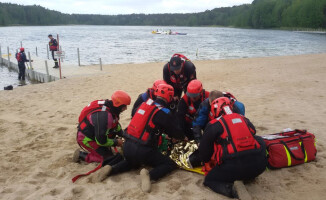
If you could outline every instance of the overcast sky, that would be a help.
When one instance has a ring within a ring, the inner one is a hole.
[[[181,13],[200,12],[220,7],[232,7],[230,6],[252,3],[253,0],[0,0],[0,2],[14,3],[24,5],[31,5],[35,4],[49,9],[71,14],[73,13],[82,14],[104,14],[106,15],[119,14],[146,13],[144,14],[163,13]]]

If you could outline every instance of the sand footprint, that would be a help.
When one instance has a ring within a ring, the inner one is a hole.
[[[61,194],[62,192],[62,188],[54,188],[50,190],[47,194],[51,194],[49,195],[54,196]]]
[[[1,193],[4,194],[9,193],[13,193],[15,190],[12,188],[4,188]]]
[[[73,195],[73,196],[78,197],[82,197],[83,195],[82,196],[83,192],[84,194],[85,188],[81,186],[78,186],[74,187],[71,191]]]
[[[323,165],[321,163],[317,163],[314,165],[318,168],[323,168]]]
[[[55,129],[57,130],[55,131],[65,131],[69,129],[66,127],[60,127]]]
[[[262,126],[258,126],[256,127],[259,131],[263,131],[268,130],[266,127]]]

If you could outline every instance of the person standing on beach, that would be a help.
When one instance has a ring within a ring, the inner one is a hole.
[[[144,168],[140,171],[141,179],[141,189],[145,192],[151,192],[151,181],[155,181],[163,177],[178,167],[167,155],[164,155],[159,151],[158,146],[161,135],[163,132],[171,138],[180,139],[180,140],[184,139],[184,135],[183,135],[176,118],[167,107],[168,103],[172,101],[174,93],[173,91],[173,87],[167,84],[159,84],[155,92],[156,97],[155,101],[149,98],[146,102],[142,103],[132,119],[124,133],[125,142],[123,148],[125,160],[115,165],[107,165],[99,170],[93,175],[97,181],[101,181],[110,175],[128,171],[133,168],[137,168],[144,164],[153,167],[150,171]]]
[[[195,66],[188,58],[181,54],[174,54],[171,58],[169,62],[164,65],[163,72],[163,80],[174,88],[174,96],[175,96],[174,100],[176,101],[180,100],[182,93],[182,91],[186,92],[188,84],[191,80],[196,79],[196,70]]]
[[[54,56],[54,51],[57,51],[58,49],[58,45],[57,40],[53,38],[52,34],[49,34],[48,37],[50,39],[49,43],[49,47],[52,55],[52,57],[54,61],[55,66],[52,68],[59,68],[58,61]]]
[[[212,102],[211,109],[210,121],[206,127],[198,149],[201,161],[205,163],[203,170],[205,173],[204,185],[208,187],[217,193],[233,198],[237,198],[237,194],[233,186],[234,180],[247,180],[252,179],[263,173],[267,166],[266,149],[265,143],[261,137],[255,136],[256,132],[255,128],[252,123],[248,119],[241,115],[233,112],[233,107],[229,98],[225,97],[221,97]]]
[[[16,57],[18,64],[19,71],[18,80],[26,81],[25,80],[25,71],[26,69],[25,62],[29,62],[29,60],[27,60],[26,55],[24,51],[24,48],[20,48],[20,52],[16,53]],[[33,62],[33,60],[30,61]]]
[[[148,88],[146,92],[139,95],[133,106],[132,110],[131,117],[133,117],[139,107],[142,103],[147,101],[150,98],[154,100],[156,99],[155,93],[154,95],[156,89],[159,84],[165,84],[167,83],[163,80],[156,80],[153,84],[152,88]]]
[[[77,143],[84,149],[89,152],[80,151],[78,148],[74,153],[73,158],[74,163],[80,160],[85,161],[89,163],[94,162],[101,162],[113,156],[111,148],[117,146],[122,146],[123,142],[121,139],[116,138],[117,135],[122,137],[122,130],[121,126],[119,122],[119,117],[120,113],[126,110],[128,105],[131,103],[131,99],[129,95],[125,92],[121,90],[116,90],[112,95],[110,100],[97,100],[92,102],[87,106],[83,109],[79,117],[79,122],[77,136]]]

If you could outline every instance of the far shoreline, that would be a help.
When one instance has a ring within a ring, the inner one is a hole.
[[[202,28],[200,27],[207,28],[230,28],[241,29],[262,30],[271,30],[290,31],[298,32],[313,33],[325,33],[326,35],[326,28],[320,28],[314,29],[316,28],[296,27],[288,27],[268,28],[257,28],[245,27],[225,26],[214,25],[200,26],[188,26],[168,25],[119,25],[99,24],[66,24],[46,25],[31,25],[15,24],[11,24],[13,25],[1,26],[0,27],[0,28],[7,27],[41,27],[62,26],[111,26],[120,27],[118,26],[125,27],[169,27],[169,28],[173,27],[177,27],[198,28]]]

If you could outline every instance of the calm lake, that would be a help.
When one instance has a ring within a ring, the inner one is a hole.
[[[26,52],[31,52],[32,57],[35,55],[37,47],[39,57],[46,59],[47,55],[48,34],[59,34],[60,44],[66,55],[64,62],[77,65],[78,64],[77,51],[79,47],[81,65],[98,64],[101,57],[103,64],[138,63],[168,61],[172,54],[177,53],[182,53],[192,60],[207,60],[275,56],[305,54],[322,53],[326,53],[326,34],[315,34],[289,31],[244,29],[213,27],[168,27],[134,26],[25,26],[20,26],[18,27],[0,27],[0,42],[2,54],[7,54],[7,47],[9,47],[11,53],[16,52],[22,42]],[[169,30],[184,33],[188,35],[168,35],[152,34],[151,31],[156,29]],[[11,84],[11,78],[4,83],[0,80],[0,89],[3,89],[3,85]],[[0,79],[4,79],[4,76],[8,77],[8,73],[4,73],[2,68],[0,72]]]

